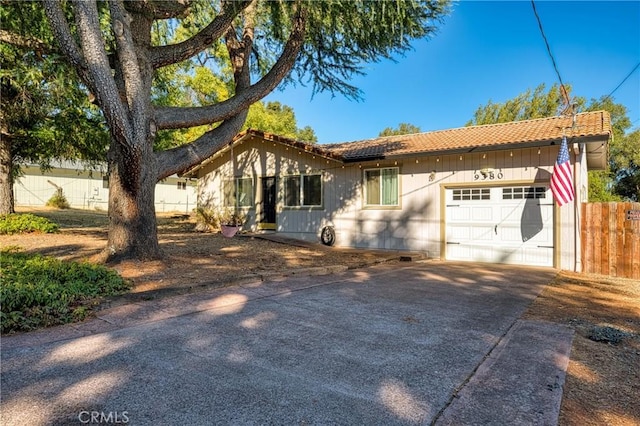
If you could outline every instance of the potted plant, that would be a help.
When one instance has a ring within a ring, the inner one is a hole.
[[[243,224],[245,219],[245,215],[237,211],[225,210],[227,211],[223,212],[220,218],[220,226],[222,235],[228,238],[233,237],[241,228]]]

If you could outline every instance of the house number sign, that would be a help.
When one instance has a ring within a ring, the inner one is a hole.
[[[628,210],[627,213],[627,220],[640,221],[640,210]]]
[[[490,180],[503,179],[504,175],[501,171],[496,172],[495,170],[491,169],[480,169],[482,170],[477,171],[479,170],[474,171],[474,180],[478,181],[479,180]]]

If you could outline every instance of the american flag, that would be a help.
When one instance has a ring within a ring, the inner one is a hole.
[[[572,173],[566,137],[563,137],[556,163],[555,163],[551,179],[550,187],[554,197],[559,206],[566,204],[574,199],[574,194]]]

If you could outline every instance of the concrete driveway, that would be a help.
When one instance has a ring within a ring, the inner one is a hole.
[[[255,283],[117,307],[99,313],[99,318],[77,325],[2,338],[2,386],[0,423],[4,425],[36,425],[126,423],[135,425],[354,424],[372,425],[473,424],[556,424],[572,333],[558,325],[517,320],[529,304],[556,273],[552,270],[508,266],[423,262],[405,263],[399,262],[334,275],[289,278],[271,282]]]

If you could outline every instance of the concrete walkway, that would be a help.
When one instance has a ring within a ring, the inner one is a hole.
[[[285,278],[118,306],[101,312],[98,317],[80,324],[2,338],[2,400],[0,404],[0,422],[4,425],[82,424],[94,413],[136,425],[229,424],[556,424],[573,332],[555,324],[518,320],[528,305],[555,274],[553,270],[434,262],[403,263],[397,262],[331,275]]]

